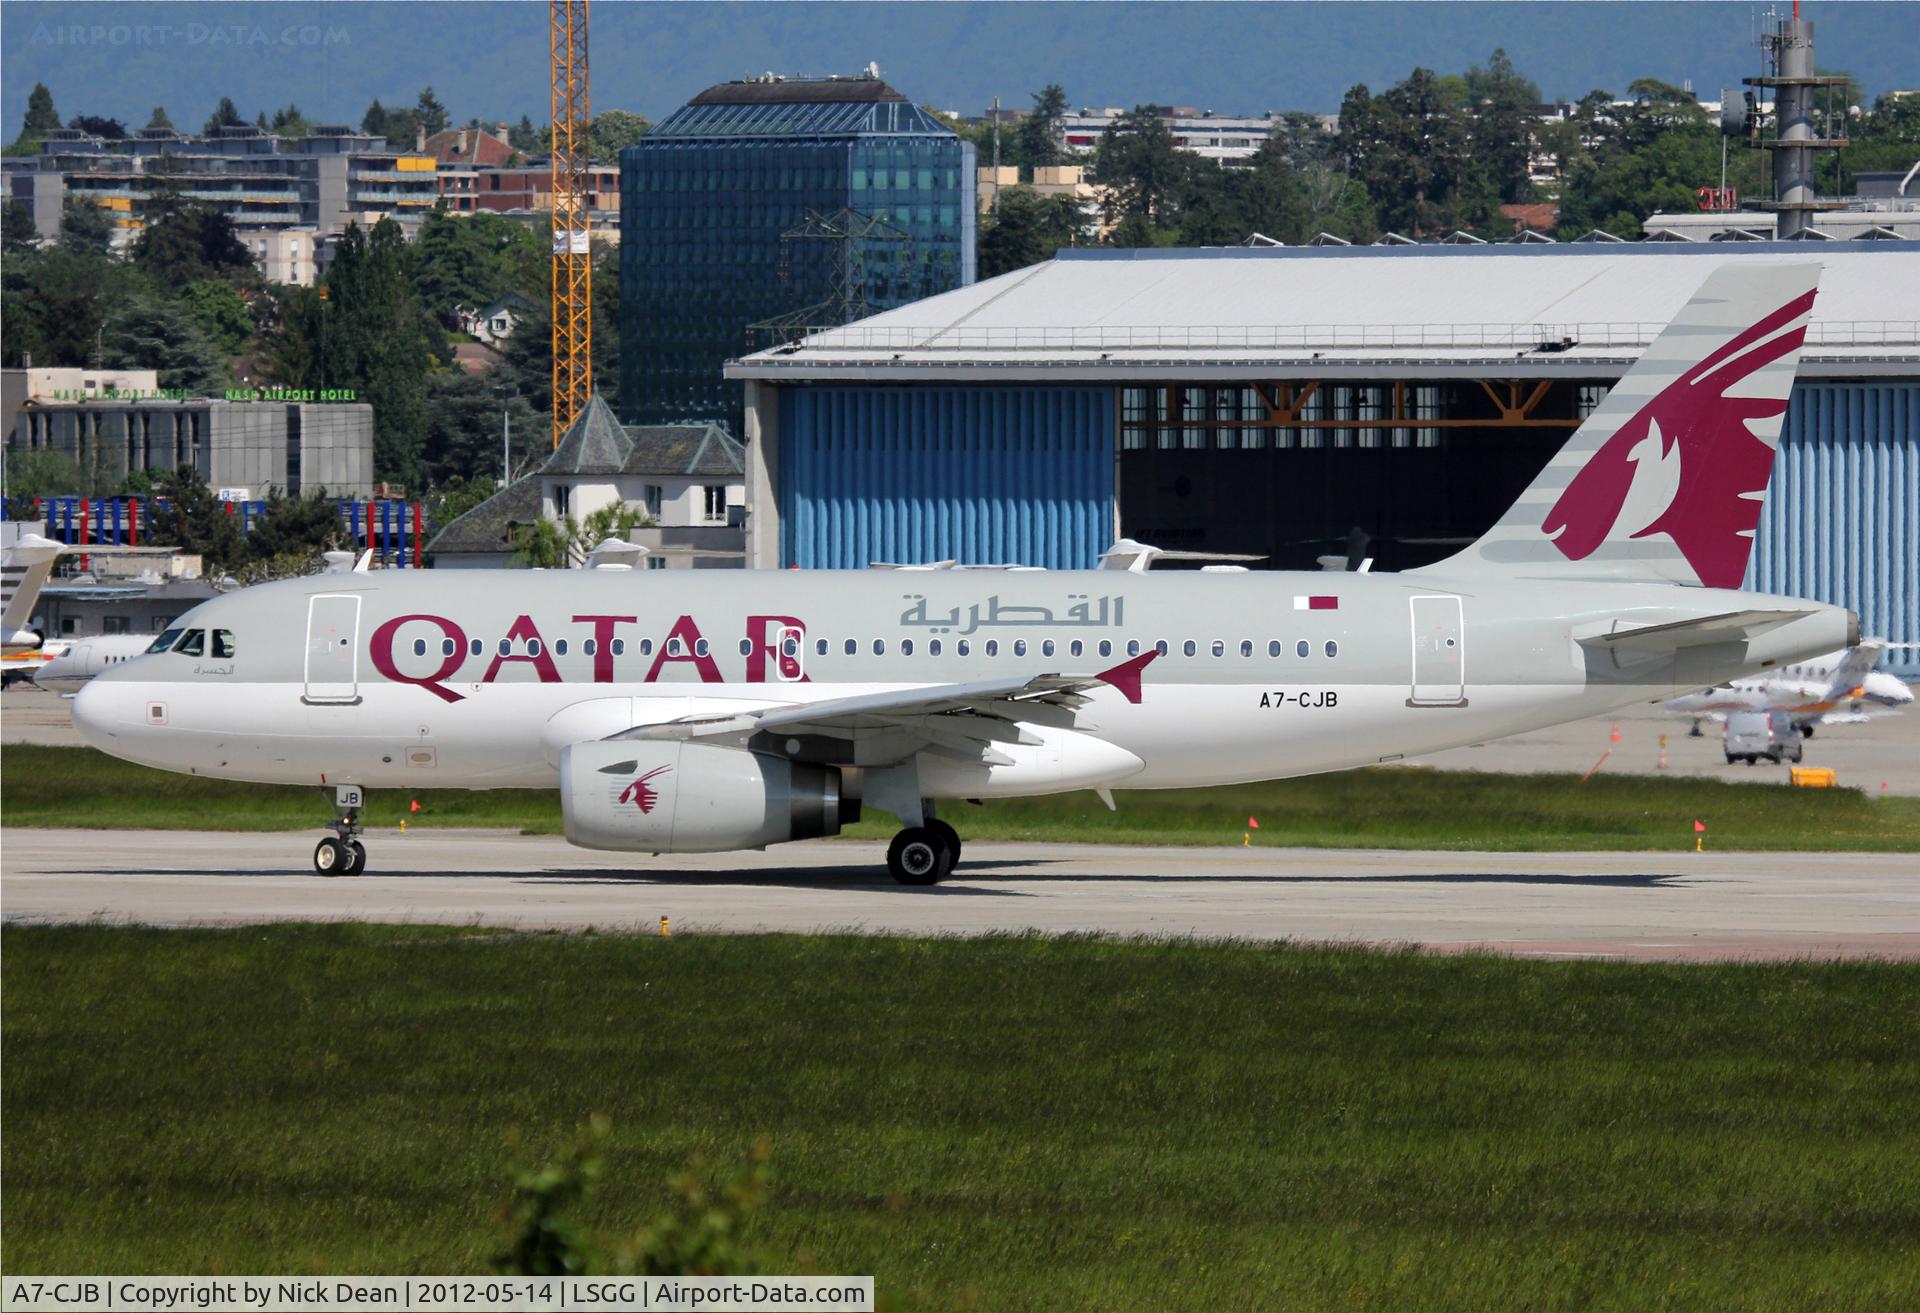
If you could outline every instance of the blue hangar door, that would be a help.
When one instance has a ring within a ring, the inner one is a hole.
[[[1113,390],[1106,387],[801,386],[782,388],[779,405],[779,492],[783,565],[807,568],[863,568],[876,561],[911,563],[945,560],[1090,569],[1113,537],[1114,465]]]

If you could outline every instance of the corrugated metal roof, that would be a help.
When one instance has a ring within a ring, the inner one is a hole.
[[[984,366],[1019,370],[1022,377],[1098,377],[1181,365],[1294,367],[1307,361],[1475,368],[1497,360],[1526,372],[1562,372],[1579,364],[1614,374],[1660,331],[1704,279],[1709,263],[1740,258],[1825,265],[1805,359],[1810,370],[1844,362],[1852,373],[1920,363],[1920,318],[1913,289],[1920,286],[1920,244],[1836,242],[1819,244],[1328,247],[1069,251],[1050,261],[808,337],[798,346],[760,352],[727,368],[729,377],[777,378],[860,370],[883,376],[916,377]]]

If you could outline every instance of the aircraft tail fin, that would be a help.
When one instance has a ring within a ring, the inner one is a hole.
[[[0,629],[9,635],[23,630],[30,621],[42,588],[49,577],[55,560],[64,549],[61,543],[35,535],[25,535],[6,551],[0,567]]]
[[[1819,264],[1749,258],[1731,260],[1714,271],[1499,522],[1470,548],[1433,569],[1492,568],[1544,575],[1658,580],[1718,588],[1739,588],[1745,574],[1816,292]]]
[[[1827,697],[1836,701],[1845,700],[1859,690],[1883,653],[1885,645],[1875,642],[1862,642],[1846,651],[1834,670]]]

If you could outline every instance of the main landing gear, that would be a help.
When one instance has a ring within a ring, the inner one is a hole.
[[[314,852],[313,861],[316,872],[323,877],[357,876],[363,873],[367,859],[366,850],[357,837],[363,831],[359,821],[359,809],[363,800],[362,790],[355,786],[341,786],[335,791],[341,815],[327,827],[335,831],[335,836],[320,841]]]
[[[887,863],[889,871],[901,884],[922,886],[935,884],[950,874],[961,852],[961,841],[956,831],[945,822],[929,817],[923,825],[909,827],[898,833],[888,848]]]

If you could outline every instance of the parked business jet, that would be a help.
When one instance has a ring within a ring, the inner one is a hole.
[[[72,697],[90,679],[106,670],[129,661],[153,649],[158,640],[148,635],[110,634],[74,640],[31,670],[30,677],[38,686]]]
[[[320,873],[355,874],[365,865],[357,812],[363,788],[558,787],[568,840],[582,847],[635,852],[728,851],[835,833],[863,804],[901,819],[886,862],[897,880],[925,885],[949,874],[961,840],[934,810],[949,800],[1248,782],[1370,765],[1575,719],[1760,672],[1859,641],[1853,614],[1816,602],[1739,592],[1815,292],[1818,265],[1746,257],[1715,272],[1496,526],[1456,557],[1407,573],[873,570],[852,572],[390,571],[277,582],[210,600],[185,616],[145,655],[91,679],[74,701],[75,724],[102,751],[164,769],[230,779],[334,786],[341,814],[313,857]]]
[[[1729,713],[1744,711],[1781,711],[1789,713],[1802,733],[1811,738],[1817,725],[1857,723],[1870,717],[1862,708],[1870,703],[1883,708],[1903,707],[1915,700],[1912,690],[1896,676],[1872,669],[1888,646],[1879,640],[1869,640],[1849,649],[1776,668],[1766,673],[1683,694],[1666,702],[1665,711],[1694,718],[1690,734],[1699,736],[1701,720],[1723,721]]]

